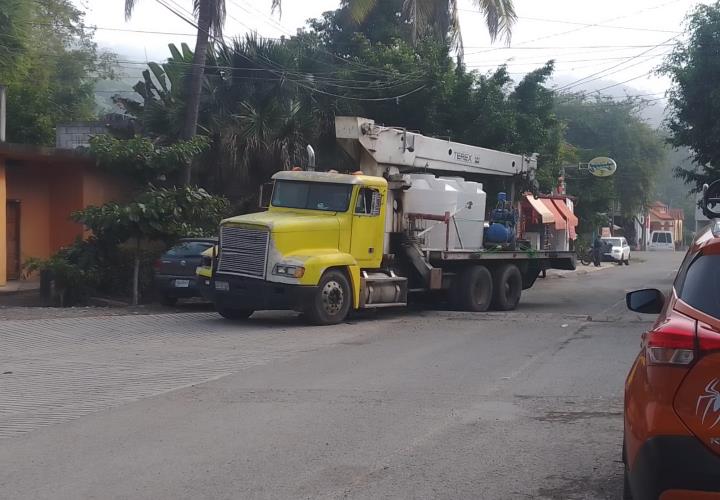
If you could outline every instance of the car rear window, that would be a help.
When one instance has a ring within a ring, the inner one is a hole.
[[[177,257],[188,257],[201,255],[204,251],[213,246],[213,243],[207,242],[194,241],[192,242],[183,242],[175,246],[166,252],[166,256]]]
[[[685,302],[694,308],[704,313],[714,317],[720,319],[720,255],[700,255],[688,267],[683,280],[679,293],[679,297]]]

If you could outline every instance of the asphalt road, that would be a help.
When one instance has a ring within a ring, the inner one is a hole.
[[[544,280],[524,295],[519,310],[509,314],[476,314],[435,311],[404,311],[357,318],[336,328],[308,328],[289,315],[262,314],[246,323],[232,324],[205,313],[147,316],[3,321],[0,330],[0,499],[54,499],[426,498],[549,499],[620,498],[621,481],[622,383],[650,319],[624,311],[624,291],[647,286],[668,287],[682,254],[645,254],[639,262],[586,275]]]

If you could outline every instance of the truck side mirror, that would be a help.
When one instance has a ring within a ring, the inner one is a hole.
[[[258,204],[260,209],[268,209],[271,202],[274,183],[272,182],[261,184],[259,191],[259,195]]]

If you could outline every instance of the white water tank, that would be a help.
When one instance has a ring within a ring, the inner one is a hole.
[[[403,205],[405,213],[418,213],[442,216],[447,212],[455,217],[450,222],[449,249],[482,249],[482,242],[486,195],[482,189],[482,184],[465,181],[461,178],[438,178],[431,174],[410,174],[411,186],[404,194],[404,201]],[[442,222],[426,220],[424,226],[431,229],[425,233],[422,239],[422,246],[427,249],[444,249],[446,244],[446,224]]]
[[[481,249],[483,246],[483,231],[485,219],[486,197],[482,183],[467,181],[458,177],[443,177],[439,180],[446,182],[452,181],[458,190],[458,202],[455,217],[459,236],[456,248],[473,249]]]

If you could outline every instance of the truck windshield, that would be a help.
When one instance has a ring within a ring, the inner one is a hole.
[[[351,197],[352,185],[296,181],[276,181],[271,204],[276,207],[342,212],[347,211]]]

